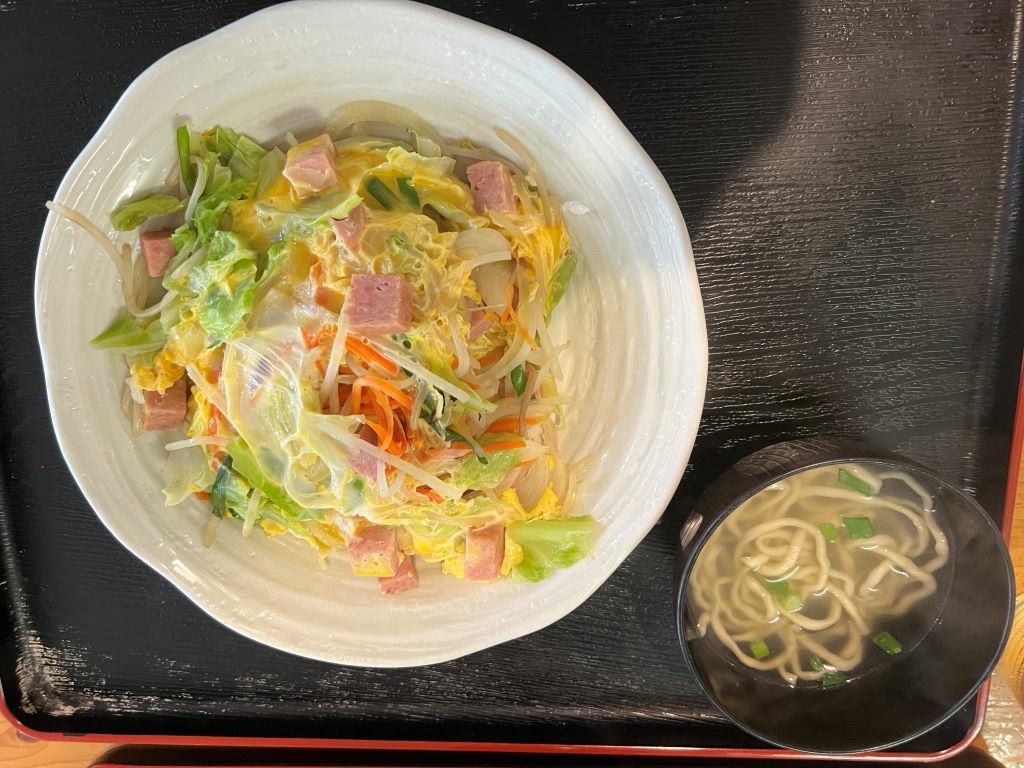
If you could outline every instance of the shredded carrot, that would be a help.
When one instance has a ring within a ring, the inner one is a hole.
[[[439,504],[444,502],[444,497],[432,489],[428,486],[423,485],[417,488],[417,492],[434,502]]]
[[[500,317],[500,322],[503,323],[507,322],[513,312],[513,308],[512,306],[514,295],[514,285],[510,282],[506,284],[504,292],[505,298],[505,307]]]
[[[500,346],[487,353],[479,359],[479,362],[482,367],[487,367],[497,362],[503,355],[504,349]]]
[[[219,413],[216,407],[211,405],[211,414],[208,421],[206,435],[214,435],[219,433],[219,422],[220,420]]]
[[[521,321],[518,315],[514,310],[510,310],[511,317],[518,331],[525,341],[532,349],[537,347],[534,340],[530,338],[527,330]]]
[[[400,423],[396,420],[396,424],[399,428],[393,432],[392,441],[388,449],[389,452],[397,456],[402,456],[405,452],[407,445],[405,434],[401,427]]]
[[[368,419],[363,423],[375,432],[378,439],[378,447],[382,441],[386,438],[386,430],[382,425],[374,421]]]
[[[524,440],[516,440],[504,440],[496,441],[480,445],[485,453],[489,453],[526,447]],[[469,447],[468,444],[462,441],[452,441],[451,446],[460,448],[464,446]]]
[[[350,335],[346,337],[345,344],[346,350],[368,363],[375,363],[388,373],[392,375],[397,374],[398,370],[396,365],[370,346],[356,337]]]
[[[337,332],[337,326],[333,324],[327,324],[329,325],[322,326],[313,337],[313,345],[318,346],[325,342],[332,341]]]
[[[520,424],[519,417],[511,416],[496,420],[492,424],[488,426],[485,432],[501,432],[518,433]],[[529,425],[537,424],[541,420],[534,418],[528,418],[524,421]]]
[[[500,318],[500,322],[504,324],[511,319],[514,323],[518,331],[522,336],[528,345],[532,348],[536,347],[535,343],[530,337],[525,327],[522,323],[516,311],[513,307],[514,293],[514,287],[511,282],[505,285],[505,296],[506,304],[504,309]]]
[[[378,418],[384,427],[384,433],[381,437],[378,446],[381,450],[387,451],[391,445],[393,440],[394,428],[394,414],[388,402],[387,396],[379,390],[373,390],[375,398],[373,405]]]
[[[367,387],[379,390],[386,394],[407,410],[411,410],[412,404],[412,400],[410,396],[396,387],[393,383],[374,375],[365,375],[357,378],[353,384],[353,395],[354,399],[358,398],[357,392],[361,390],[363,387]]]
[[[325,341],[332,340],[337,331],[336,326],[331,324],[320,327],[315,334],[308,332],[304,327],[300,329],[307,349],[311,349],[318,346]]]
[[[348,401],[351,396],[352,392],[352,387],[346,384],[338,384],[339,403],[344,403]]]
[[[318,259],[311,267],[310,270],[310,277],[312,281],[316,284],[318,284],[322,275],[322,265]]]
[[[194,494],[198,500],[208,500],[210,497],[209,493],[204,491],[198,491]]]

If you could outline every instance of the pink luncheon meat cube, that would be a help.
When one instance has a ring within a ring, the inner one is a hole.
[[[161,230],[141,233],[140,242],[142,253],[150,277],[159,277],[165,274],[169,262],[176,253],[176,249],[170,240],[171,230]]]
[[[283,174],[289,181],[296,195],[303,197],[320,192],[337,184],[338,180],[333,164],[335,153],[335,146],[329,135],[323,134],[293,147],[288,150]]]
[[[497,161],[481,161],[468,166],[466,171],[475,206],[478,212],[483,213],[489,210],[502,213],[516,212],[516,205],[510,172],[506,166]]]
[[[141,420],[141,426],[143,430],[150,431],[168,430],[178,426],[185,417],[186,413],[188,389],[187,378],[184,376],[162,394],[156,391],[145,391]]]
[[[366,207],[360,204],[351,210],[345,219],[332,220],[332,226],[339,239],[351,253],[356,253],[358,246],[359,240],[366,223]]]
[[[368,524],[361,527],[348,542],[349,559],[354,575],[361,576],[391,577],[395,575],[400,565],[400,552],[398,546],[397,529],[378,526]]]
[[[504,556],[505,529],[503,525],[499,523],[480,529],[472,529],[467,532],[465,559],[465,576],[468,580],[477,581],[490,581],[499,577]]]
[[[404,332],[411,328],[412,312],[412,289],[408,281],[401,275],[376,275],[356,274],[352,276],[345,304],[349,331],[366,335],[381,335]]]
[[[394,576],[378,578],[378,587],[381,595],[391,595],[417,588],[419,584],[417,571],[411,555],[405,555]]]
[[[375,480],[377,459],[368,453],[363,451],[354,450],[349,460],[350,464],[355,471],[368,478]],[[363,440],[375,446],[377,445],[378,441],[377,433],[370,427],[364,424],[357,430],[357,435]]]

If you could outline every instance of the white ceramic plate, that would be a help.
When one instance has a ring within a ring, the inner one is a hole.
[[[707,353],[701,301],[687,231],[670,189],[652,162],[601,98],[580,78],[550,55],[512,36],[452,14],[408,2],[335,2],[292,2],[259,12],[167,55],[136,79],[67,174],[54,198],[108,228],[108,212],[125,199],[161,186],[175,159],[171,131],[184,116],[200,128],[224,123],[264,141],[277,141],[289,130],[302,137],[321,130],[330,111],[342,102],[370,98],[398,103],[419,112],[448,136],[466,136],[496,146],[493,127],[504,126],[533,150],[555,195],[584,203],[590,212],[570,217],[569,226],[581,257],[577,275],[559,312],[554,334],[573,341],[563,387],[578,398],[562,442],[568,458],[593,457],[569,513],[594,515],[602,525],[590,558],[537,584],[467,584],[424,567],[420,589],[391,598],[379,597],[375,580],[354,578],[343,555],[322,571],[307,546],[256,535],[244,539],[237,528],[223,525],[209,550],[199,544],[207,514],[197,502],[169,509],[162,507],[163,441],[157,434],[133,438],[118,408],[126,370],[117,355],[94,351],[87,342],[111,320],[120,303],[113,265],[86,235],[51,214],[41,237],[36,280],[36,316],[54,427],[67,463],[97,515],[119,540],[213,617],[255,641],[328,662],[381,667],[411,666],[448,660],[537,630],[568,614],[601,585],[655,524],[679,483],[695,437],[705,392]]]

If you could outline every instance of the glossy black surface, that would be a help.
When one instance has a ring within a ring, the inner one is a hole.
[[[1022,338],[1017,99],[1013,69],[1015,4],[1008,2],[675,2],[472,2],[435,3],[530,39],[573,67],[605,97],[663,170],[689,223],[705,302],[711,354],[706,410],[689,472],[663,521],[602,589],[572,615],[551,628],[457,662],[406,671],[351,670],[298,659],[248,642],[216,624],[112,540],[83,501],[60,456],[50,428],[32,316],[32,282],[44,201],[131,79],[162,54],[263,5],[257,2],[190,0],[145,5],[121,0],[70,0],[61,4],[10,0],[0,3],[5,95],[0,134],[5,223],[0,229],[0,461],[0,544],[3,560],[0,678],[10,708],[25,724],[41,730],[293,737],[469,740],[621,744],[757,746],[713,710],[689,675],[674,638],[672,571],[675,536],[692,501],[715,475],[744,453],[782,439],[826,432],[866,439],[916,459],[970,490],[997,521],[1001,518]],[[930,752],[960,741],[973,718],[973,706],[910,748]]]

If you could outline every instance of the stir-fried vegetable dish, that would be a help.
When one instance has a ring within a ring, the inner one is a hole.
[[[519,160],[513,161],[464,140],[449,142],[411,112],[389,105],[364,102],[343,106],[323,133],[268,147],[224,125],[200,131],[183,124],[173,137],[177,163],[166,190],[124,203],[110,217],[114,230],[138,233],[120,249],[83,216],[52,202],[51,209],[89,230],[114,260],[123,289],[124,309],[91,344],[123,354],[127,363],[125,409],[140,430],[166,432],[168,506],[196,496],[209,506],[208,540],[223,521],[233,521],[241,534],[291,535],[310,543],[325,563],[344,550],[355,574],[377,577],[382,594],[415,588],[424,563],[456,577],[482,582],[507,577],[536,581],[585,557],[596,528],[593,518],[565,516],[575,472],[558,454],[558,432],[573,401],[559,390],[561,345],[554,342],[548,328],[578,260],[560,214],[531,155],[511,135],[497,132]]]

